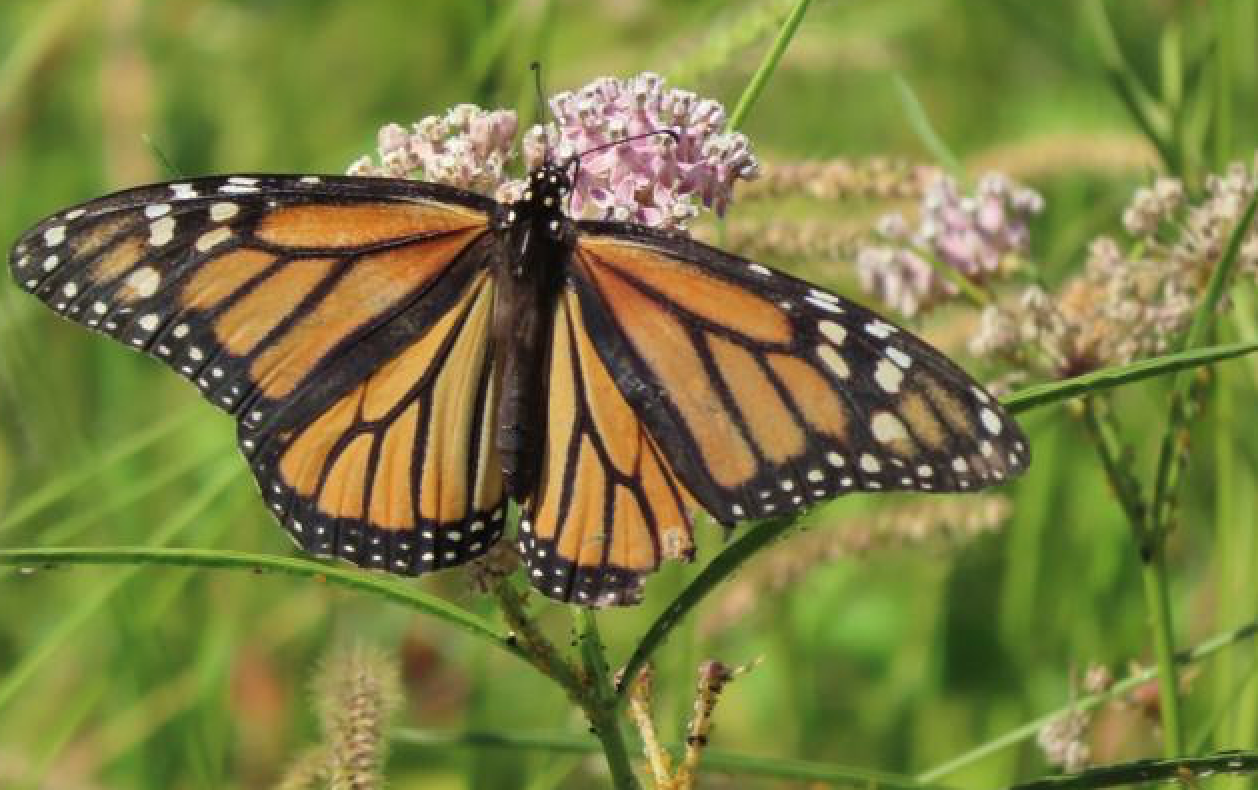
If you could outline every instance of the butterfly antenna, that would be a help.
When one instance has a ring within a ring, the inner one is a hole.
[[[544,163],[548,165],[553,161],[552,152],[549,145],[549,139],[545,132],[546,104],[540,62],[534,61],[529,65],[534,75],[535,88],[538,108],[538,122],[543,126],[544,158]]]
[[[566,165],[573,167],[571,181],[574,186],[578,183],[582,157],[641,139],[659,135],[666,135],[672,139],[675,144],[680,141],[680,134],[674,129],[658,129],[633,135],[596,146],[575,154],[566,161]]]
[[[659,135],[665,135],[671,138],[675,144],[680,142],[680,134],[674,129],[658,129],[629,136],[624,138],[611,141],[585,150],[577,154],[573,158],[579,164],[580,159],[588,155],[624,144],[630,143],[637,140]]]

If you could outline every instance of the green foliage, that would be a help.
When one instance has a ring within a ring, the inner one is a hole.
[[[181,174],[239,171],[337,172],[374,146],[374,129],[471,101],[534,113],[528,61],[541,59],[553,92],[601,75],[657,70],[740,109],[740,123],[766,161],[877,155],[956,166],[970,179],[993,166],[1037,187],[1048,202],[1031,235],[1038,278],[1053,287],[1081,268],[1091,237],[1115,232],[1130,191],[1156,168],[1184,177],[1192,192],[1230,160],[1252,158],[1258,129],[1242,122],[1258,96],[1258,18],[1247,0],[1184,4],[913,1],[812,4],[793,37],[777,38],[806,3],[307,2],[14,0],[0,6],[0,243],[54,209],[131,184]],[[1007,489],[1012,514],[998,531],[952,546],[838,555],[775,587],[742,563],[754,551],[787,552],[807,538],[876,517],[906,497],[856,496],[816,509],[798,526],[775,522],[742,529],[727,546],[717,528],[700,525],[698,566],[666,569],[648,583],[644,605],[575,622],[566,608],[529,599],[526,615],[560,649],[568,692],[587,682],[603,716],[621,703],[594,640],[615,670],[653,660],[661,739],[681,743],[699,660],[765,661],[722,693],[708,765],[741,776],[704,786],[775,787],[806,779],[891,786],[1005,786],[1053,773],[1032,740],[1051,714],[1121,696],[1150,706],[1109,711],[1095,758],[1114,763],[1162,752],[1153,671],[1094,695],[1079,688],[1083,667],[1103,664],[1120,676],[1155,659],[1140,558],[1121,499],[1123,471],[1157,492],[1156,528],[1166,530],[1160,595],[1168,602],[1162,671],[1179,647],[1181,752],[1258,747],[1258,665],[1247,624],[1257,619],[1258,434],[1251,414],[1258,384],[1254,280],[1222,269],[1217,290],[1230,312],[1203,311],[1180,354],[1026,388],[1009,398],[1034,442],[1032,471]],[[580,711],[506,632],[515,625],[459,570],[407,583],[296,558],[262,506],[232,446],[233,424],[159,367],[61,322],[5,281],[0,284],[0,556],[0,667],[0,787],[254,788],[274,785],[320,735],[306,688],[320,661],[340,644],[363,641],[397,657],[405,702],[386,775],[391,788],[587,787],[607,782]],[[888,204],[870,199],[747,206],[749,211],[867,227]],[[773,261],[861,298],[850,265]],[[922,330],[932,338],[971,333],[975,309],[963,305]],[[636,757],[638,737],[622,718],[623,748]],[[751,588],[760,603],[740,610],[734,594]],[[1063,399],[1088,393],[1087,408]]]

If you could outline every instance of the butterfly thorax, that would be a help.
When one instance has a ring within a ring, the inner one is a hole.
[[[492,341],[498,398],[496,444],[503,470],[506,493],[519,501],[536,486],[546,429],[547,351],[553,326],[552,318],[575,237],[573,225],[564,213],[571,182],[563,168],[547,164],[531,173],[521,199],[502,208],[498,221],[498,233],[503,234],[502,253],[495,270],[496,291]]]

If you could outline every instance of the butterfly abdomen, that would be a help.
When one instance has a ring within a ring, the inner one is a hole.
[[[512,209],[513,222],[501,231],[508,235],[504,247],[508,252],[495,267],[496,291],[493,332],[499,398],[496,441],[507,495],[520,502],[535,490],[544,453],[544,440],[546,435],[548,346],[552,331],[554,310],[562,286],[564,266],[573,248],[543,223],[559,220],[558,212],[546,211],[523,202]]]

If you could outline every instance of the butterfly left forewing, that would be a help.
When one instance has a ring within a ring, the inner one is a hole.
[[[862,307],[789,276],[685,238],[622,223],[585,221],[571,268],[591,330],[622,391],[666,453],[676,473],[708,512],[723,523],[793,512],[813,502],[856,490],[960,491],[981,488],[1020,473],[1029,461],[1029,450],[1019,428],[994,399],[958,367],[918,338]]]
[[[438,276],[451,256],[484,231],[490,201],[448,190],[430,199],[415,182],[323,176],[247,176],[187,180],[127,190],[48,217],[17,240],[9,264],[16,282],[63,316],[154,356],[195,383],[212,403],[234,413],[254,408],[254,400],[281,400],[360,333],[369,331]]]
[[[270,507],[297,542],[314,553],[342,556],[358,564],[411,574],[453,565],[484,552],[502,530],[502,483],[490,438],[494,407],[487,328],[493,292],[489,270],[498,246],[488,227],[493,201],[458,190],[403,180],[325,176],[246,175],[191,180],[127,190],[51,216],[16,243],[9,265],[18,283],[63,316],[146,352],[195,382],[206,399],[237,416],[241,444]]]

